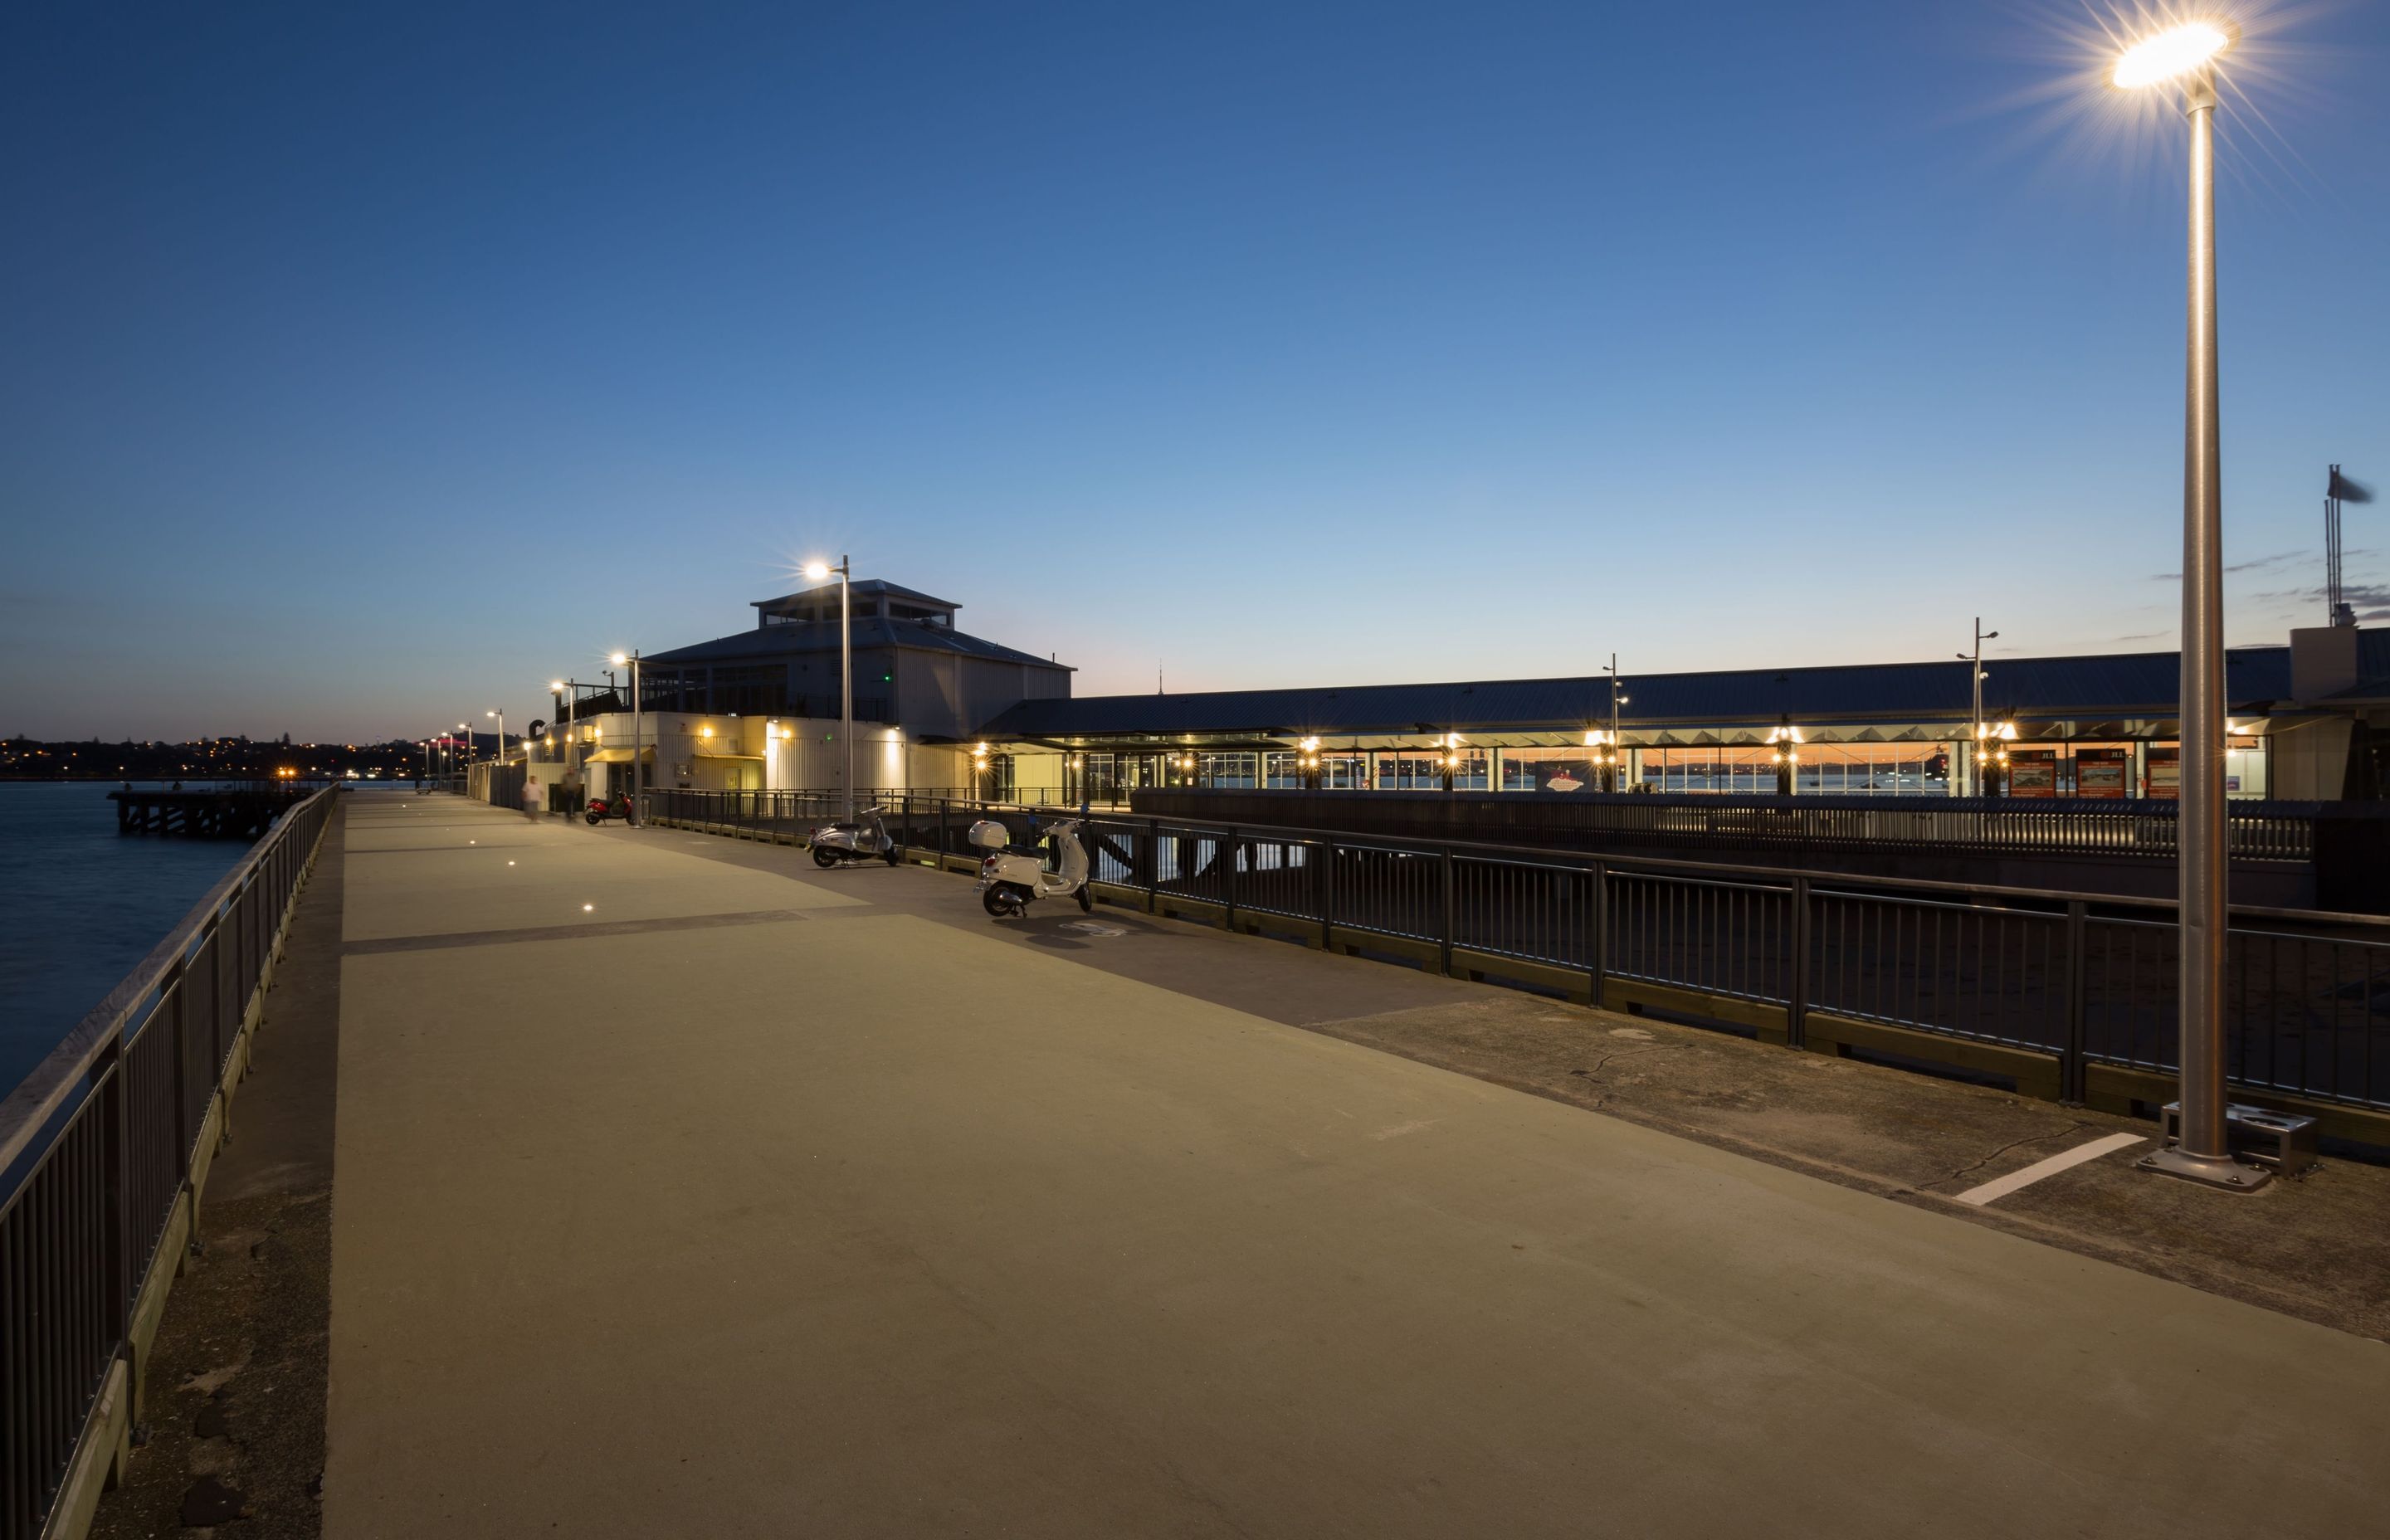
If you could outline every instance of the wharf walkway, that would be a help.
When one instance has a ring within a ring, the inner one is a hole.
[[[345,816],[324,1534],[366,1537],[929,1535],[2338,1535],[2376,1533],[2390,1507],[2390,1350],[2360,1338],[1290,1024],[1414,1010],[1485,993],[1458,982],[1180,927],[1045,905],[1025,927],[991,925],[962,880],[908,867],[815,872],[790,853],[662,830],[599,830],[393,790],[353,796]]]

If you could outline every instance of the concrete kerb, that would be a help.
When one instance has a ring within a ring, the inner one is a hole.
[[[330,824],[328,818],[308,852],[270,941],[258,983],[242,1007],[241,1020],[209,1101],[184,1180],[135,1296],[122,1352],[111,1365],[92,1406],[42,1532],[43,1540],[82,1540],[88,1533],[102,1492],[121,1481],[131,1452],[133,1431],[142,1419],[148,1364],[173,1281],[184,1274],[197,1225],[197,1208],[216,1153],[230,1135],[230,1111],[236,1089],[248,1072],[252,1036],[266,1021],[264,1000],[287,945],[291,918],[307,888]]]

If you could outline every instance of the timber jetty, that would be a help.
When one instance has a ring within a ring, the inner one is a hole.
[[[320,789],[322,782],[293,779],[278,780],[190,789],[118,789],[108,794],[117,807],[119,833],[145,833],[252,841],[262,837],[278,815]]]

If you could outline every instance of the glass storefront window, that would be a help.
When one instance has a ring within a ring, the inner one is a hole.
[[[1441,789],[1443,772],[1439,756],[1419,753],[1382,752],[1376,756],[1376,786],[1383,789]]]
[[[1259,756],[1252,752],[1228,751],[1199,753],[1199,785],[1207,788],[1227,789],[1251,789],[1256,787]]]
[[[1557,748],[1504,749],[1501,753],[1502,789],[1506,791],[1545,791],[1566,793],[1597,790],[1601,778],[1583,749]]]
[[[2225,788],[2228,798],[2257,799],[2268,796],[2268,762],[2265,739],[2254,738],[2228,738],[2226,757]]]

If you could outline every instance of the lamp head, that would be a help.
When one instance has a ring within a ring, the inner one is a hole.
[[[627,654],[617,650],[610,655],[609,661],[611,665],[618,667],[625,665],[628,661]]]
[[[803,575],[809,580],[817,582],[826,580],[832,573],[827,563],[817,560],[807,563],[803,569]]]
[[[2198,71],[2229,50],[2237,39],[2238,28],[2227,20],[2195,20],[2185,22],[2146,37],[2118,56],[2111,75],[2112,83],[2122,89],[2135,89],[2161,83]]]
[[[561,693],[566,687],[562,681],[559,680],[550,682],[549,687],[552,693]]]

